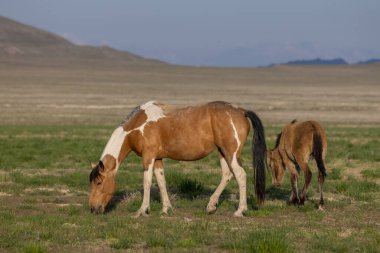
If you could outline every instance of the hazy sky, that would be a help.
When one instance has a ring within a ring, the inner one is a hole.
[[[0,0],[0,15],[8,17],[61,35],[76,43],[99,45],[105,44],[123,50],[127,50],[148,57],[157,58],[174,63],[202,65],[217,65],[254,66],[305,58],[309,59],[317,57],[328,58],[342,57],[351,62],[375,57],[380,59],[380,0],[245,0],[194,0],[190,1],[172,0],[133,1],[121,0]]]

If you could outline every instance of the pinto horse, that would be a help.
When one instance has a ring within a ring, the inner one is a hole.
[[[288,168],[291,174],[291,195],[289,199],[290,203],[299,204],[303,204],[306,199],[307,190],[312,178],[312,174],[309,168],[308,163],[309,159],[314,157],[318,168],[319,174],[318,178],[319,184],[320,196],[319,209],[323,211],[323,206],[324,202],[323,197],[323,186],[325,175],[326,177],[325,159],[327,151],[327,140],[325,132],[319,123],[315,121],[298,122],[295,120],[288,124],[277,137],[275,148],[267,151],[268,163],[272,171],[272,185],[281,185],[284,175],[285,168]],[[305,180],[303,189],[300,199],[298,195],[297,182],[300,169],[304,172]]]
[[[150,191],[153,173],[155,174],[159,188],[163,207],[162,212],[167,213],[171,205],[166,188],[163,166],[163,159],[168,158],[183,161],[193,161],[206,157],[215,150],[218,150],[222,172],[221,182],[211,197],[207,207],[207,213],[215,212],[220,195],[233,176],[236,178],[239,188],[239,206],[234,216],[242,216],[247,209],[246,182],[246,173],[243,169],[239,158],[250,129],[249,118],[254,129],[252,149],[253,159],[253,165],[255,172],[255,191],[259,205],[264,201],[265,189],[265,170],[266,148],[263,125],[260,119],[254,112],[239,108],[225,102],[213,102],[201,105],[178,108],[151,101],[135,108],[115,130],[107,143],[99,162],[92,170],[90,177],[90,188],[89,205],[92,212],[103,213],[115,190],[115,179],[116,173],[121,163],[132,150],[142,158],[144,173],[143,187],[144,191],[142,204],[136,216],[149,214],[150,205]]]

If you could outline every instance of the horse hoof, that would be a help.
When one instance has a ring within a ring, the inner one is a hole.
[[[159,213],[162,215],[168,216],[170,211],[170,213],[174,213],[173,208],[170,206],[168,207],[163,208],[161,212]]]
[[[325,211],[323,205],[319,205],[318,207],[318,211]]]
[[[237,211],[234,213],[234,217],[243,218],[244,216],[243,212],[239,211]]]
[[[132,217],[136,218],[139,218],[140,216],[147,217],[149,216],[149,213],[145,210],[139,209],[135,215]]]
[[[208,214],[212,214],[216,212],[217,209],[215,205],[208,205],[206,209]]]

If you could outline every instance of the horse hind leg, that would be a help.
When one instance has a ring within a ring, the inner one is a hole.
[[[173,209],[167,192],[165,176],[164,175],[163,163],[162,160],[156,160],[154,166],[154,173],[156,177],[158,186],[160,191],[161,198],[162,204],[163,205],[161,213],[164,214],[168,214],[168,211]]]
[[[318,181],[319,181],[320,200],[318,207],[318,211],[319,210],[323,211],[324,209],[323,205],[324,207],[323,191],[323,186],[325,175],[322,171],[319,171]]]
[[[231,172],[227,162],[225,158],[221,156],[220,161],[222,172],[222,178],[220,183],[215,191],[212,195],[206,209],[209,214],[211,214],[215,212],[216,211],[218,202],[221,194],[233,176],[233,173]]]
[[[314,151],[314,157],[318,168],[319,174],[318,178],[319,184],[320,196],[320,200],[318,210],[323,210],[324,201],[323,196],[323,187],[324,179],[326,175],[326,171],[325,162],[324,160],[326,155],[326,145],[325,134],[323,134],[324,138],[321,137],[321,134],[315,134],[314,137],[314,148],[313,153]]]
[[[241,166],[238,160],[239,159],[236,154],[235,152],[233,156],[231,163],[230,161],[232,171],[237,181],[239,188],[239,205],[238,209],[234,214],[234,216],[239,217],[243,217],[244,213],[248,210],[247,201],[247,195],[246,190],[247,192],[246,185],[246,181],[247,176],[245,171],[244,170]]]

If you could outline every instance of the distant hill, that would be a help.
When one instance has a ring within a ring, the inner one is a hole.
[[[360,61],[356,64],[371,64],[380,63],[380,59],[368,59],[370,60],[362,61]]]
[[[308,60],[296,60],[285,63],[287,65],[343,65],[348,64],[344,59],[340,58],[332,59],[327,59],[329,60],[317,58],[316,59]]]
[[[0,61],[3,61],[19,59],[38,59],[40,60],[59,59],[63,58],[73,60],[100,60],[98,61],[109,60],[126,63],[141,64],[162,64],[163,62],[156,60],[147,59],[131,53],[116,50],[107,46],[96,47],[94,46],[82,46],[76,45],[57,35],[34,27],[17,22],[2,16],[0,16]]]

